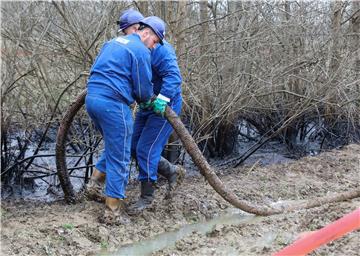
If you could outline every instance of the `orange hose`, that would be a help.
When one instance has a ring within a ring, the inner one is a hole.
[[[358,209],[344,216],[336,221],[331,223],[324,227],[296,241],[292,244],[286,247],[273,255],[274,256],[297,255],[306,255],[320,246],[336,239],[342,236],[347,233],[360,228],[360,207]]]

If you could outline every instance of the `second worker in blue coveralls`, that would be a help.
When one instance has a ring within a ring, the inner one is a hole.
[[[125,212],[123,200],[125,196],[126,186],[128,182],[131,140],[133,129],[133,122],[129,106],[136,101],[146,106],[150,104],[150,100],[153,94],[150,51],[157,43],[161,44],[165,34],[165,23],[158,17],[152,16],[141,20],[139,31],[130,35],[113,39],[105,43],[91,68],[90,75],[87,86],[86,109],[89,115],[102,134],[105,144],[104,152],[96,165],[98,172],[102,173],[106,180],[105,192],[106,196],[106,206],[104,214],[99,220],[109,224],[124,224],[130,222]]]
[[[166,143],[173,130],[171,125],[164,117],[164,113],[166,106],[171,107],[173,111],[180,115],[182,103],[181,89],[182,77],[177,62],[177,58],[174,49],[169,43],[164,40],[162,45],[157,45],[151,52],[152,80],[156,97],[149,108],[140,106],[140,110],[137,112],[134,125],[134,132],[132,137],[131,150],[132,155],[136,158],[139,169],[139,176],[138,178],[141,183],[141,190],[139,200],[128,208],[128,213],[134,215],[139,213],[146,208],[151,205],[154,198],[154,193],[155,189],[154,184],[157,180],[158,167],[161,154]],[[161,161],[162,165],[159,169],[159,172],[168,179],[170,188],[175,185],[177,179],[179,179],[179,171],[174,170],[174,166],[170,164],[165,165],[168,161]]]

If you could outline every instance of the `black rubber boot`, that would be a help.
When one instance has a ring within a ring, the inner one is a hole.
[[[169,161],[162,157],[161,158],[158,164],[158,174],[162,175],[164,177],[168,180],[169,184],[172,183],[176,182],[176,175],[177,177],[176,169],[176,165],[171,164]]]
[[[182,183],[185,176],[186,171],[185,170],[182,166],[176,165],[171,164],[169,161],[162,157],[161,158],[158,165],[158,174],[162,175],[164,177],[168,180],[168,188],[166,197],[168,198],[173,196],[173,193],[179,186]]]
[[[155,187],[153,182],[149,181],[142,181],[141,184],[141,194],[137,202],[129,207],[128,206],[128,211],[127,211],[129,215],[137,215],[141,213],[142,211],[151,206],[154,199],[154,195]]]

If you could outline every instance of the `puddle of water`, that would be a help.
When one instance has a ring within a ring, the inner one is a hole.
[[[154,252],[165,248],[174,246],[177,241],[189,235],[193,232],[196,231],[202,234],[209,232],[218,224],[229,225],[235,225],[243,223],[253,223],[261,218],[254,215],[247,214],[240,210],[231,208],[225,215],[217,217],[213,219],[206,222],[202,222],[193,224],[189,224],[184,226],[178,230],[164,233],[155,236],[149,239],[124,246],[114,252],[101,252],[100,255],[150,255]]]

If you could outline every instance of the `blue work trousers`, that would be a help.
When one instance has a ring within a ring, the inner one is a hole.
[[[139,175],[138,179],[141,181],[151,181],[155,182],[157,179],[157,170],[162,151],[168,140],[173,130],[171,124],[164,118],[156,114],[151,110],[141,110],[137,112],[134,125],[134,130],[131,145],[131,152],[133,157],[136,157],[137,163],[139,167]],[[170,102],[170,107],[179,115],[181,111],[182,99],[180,95]]]
[[[107,97],[94,94],[87,94],[85,103],[87,112],[95,124],[96,128],[101,132],[105,145],[104,151],[96,165],[96,168],[101,172],[106,174],[105,194],[109,197],[122,199],[125,198],[125,192],[128,181],[129,171],[131,139],[133,128],[133,120],[130,108],[124,103],[118,100]]]

